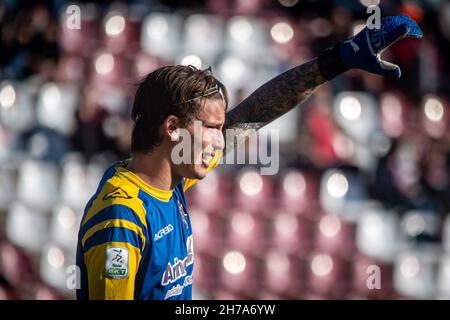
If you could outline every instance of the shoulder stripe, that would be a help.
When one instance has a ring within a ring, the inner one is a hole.
[[[111,188],[111,185],[107,182],[104,187],[102,191],[98,194],[95,200],[92,205],[87,212],[82,222],[82,226],[86,224],[93,217],[106,208],[113,205],[121,205],[130,208],[140,218],[141,224],[147,228],[146,215],[146,211],[143,204],[142,200],[138,196],[139,192],[139,188],[126,188],[127,197],[123,196],[122,191],[123,193],[126,187],[122,187],[120,192],[118,192],[117,188]],[[110,179],[116,179],[114,177]]]
[[[85,236],[83,235],[94,226],[104,221],[114,219],[120,219],[128,221],[135,224],[143,230],[145,236],[148,234],[148,230],[142,223],[138,215],[132,210],[128,207],[123,205],[118,204],[114,204],[106,208],[99,212],[95,215],[83,225],[81,226],[79,234],[79,238],[81,239]]]
[[[81,241],[83,247],[88,239],[92,237],[96,233],[104,229],[114,227],[118,227],[125,228],[134,232],[138,234],[142,241],[142,251],[145,248],[146,238],[141,227],[138,226],[132,222],[126,220],[118,219],[110,219],[101,222],[95,225],[91,229],[87,230]]]
[[[84,252],[87,252],[91,248],[95,246],[103,244],[109,242],[121,242],[128,243],[133,246],[141,250],[142,246],[142,241],[136,232],[130,230],[126,228],[118,227],[109,227],[111,228],[102,229],[95,233],[95,235],[86,240],[84,248]]]

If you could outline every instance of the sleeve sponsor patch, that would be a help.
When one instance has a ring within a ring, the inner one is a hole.
[[[128,249],[121,247],[108,247],[106,254],[106,269],[105,273],[106,277],[113,279],[123,279],[128,277],[129,263],[129,253]]]

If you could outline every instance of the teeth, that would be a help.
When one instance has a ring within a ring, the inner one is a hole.
[[[204,154],[203,159],[209,163],[213,158],[213,156],[209,154],[206,155],[205,156]]]

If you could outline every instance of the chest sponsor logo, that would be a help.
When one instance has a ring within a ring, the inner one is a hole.
[[[174,258],[173,265],[169,262],[164,272],[162,277],[161,284],[164,286],[174,282],[187,274],[186,270],[189,265],[193,264],[194,259],[192,235],[187,238],[187,256],[181,259],[177,257]]]

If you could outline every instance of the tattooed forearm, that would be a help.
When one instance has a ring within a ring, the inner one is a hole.
[[[232,143],[236,145],[245,138],[249,131],[253,131],[257,130],[286,113],[308,98],[316,88],[327,80],[321,74],[318,68],[317,58],[306,63],[291,69],[277,76],[260,87],[227,114],[224,129],[231,129],[234,131],[233,135],[238,138]],[[227,140],[227,149],[229,144]]]

